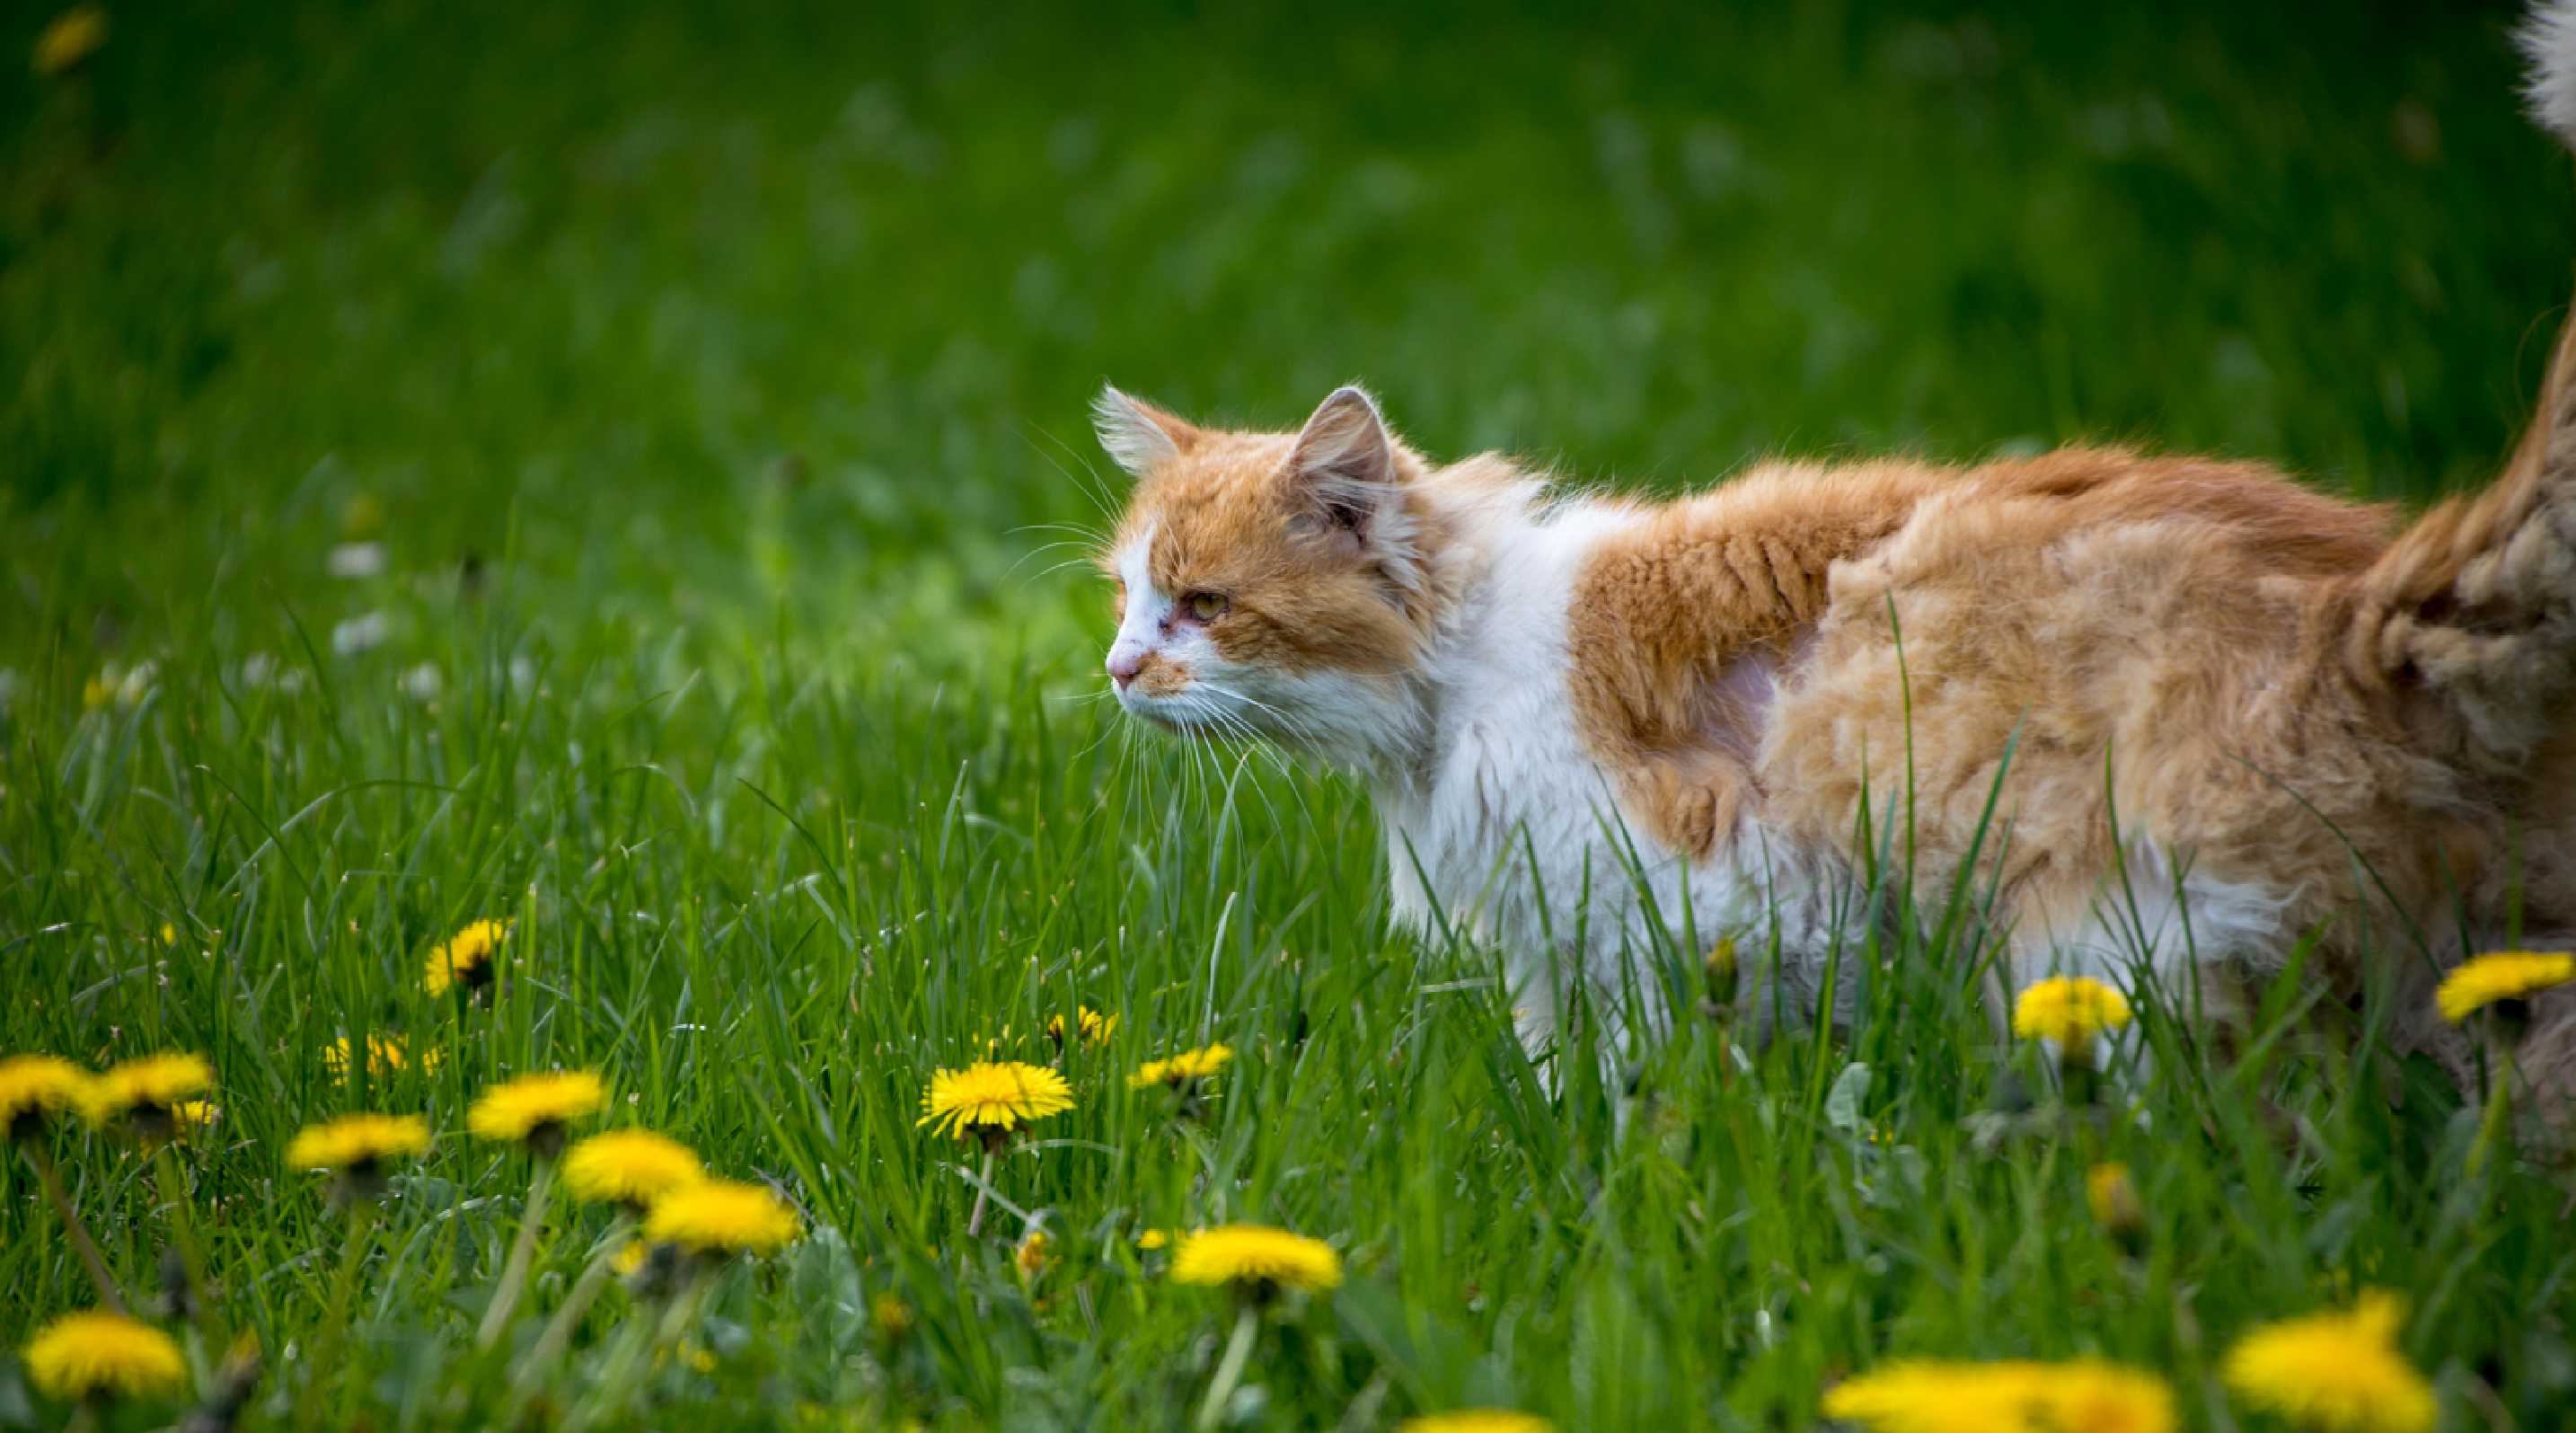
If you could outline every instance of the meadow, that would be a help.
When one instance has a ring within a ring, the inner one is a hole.
[[[1673,491],[1772,452],[1981,454],[2098,438],[2269,458],[2334,488],[2412,504],[2485,480],[2523,421],[2576,255],[2570,164],[2515,113],[2508,6],[1974,6],[1869,1],[1592,15],[1547,7],[663,7],[393,3],[111,5],[96,49],[60,66],[24,64],[56,7],[12,7],[0,31],[0,1048],[102,1067],[163,1051],[205,1056],[214,1084],[173,1142],[40,1120],[0,1173],[0,1428],[63,1422],[17,1349],[100,1294],[36,1173],[49,1162],[126,1300],[151,1311],[179,1248],[204,1272],[180,1331],[202,1385],[255,1345],[237,1427],[1382,1428],[1447,1408],[1515,1407],[1569,1429],[1817,1427],[1829,1388],[1901,1358],[2115,1362],[2164,1379],[2182,1428],[2281,1430],[2221,1375],[2249,1332],[2385,1290],[2401,1302],[2394,1352],[2432,1383],[2445,1430],[2576,1427],[2576,1258],[2568,1167],[2506,1138],[2432,1066],[2388,1049],[2384,998],[2347,1013],[2289,975],[2225,1059],[2172,1001],[2137,1012],[2153,1070],[2090,1110],[2061,1108],[2039,1049],[1989,1023],[1967,893],[1881,890],[1901,934],[1852,944],[1870,974],[1859,1020],[1750,1042],[1690,932],[1639,956],[1690,1012],[1661,1040],[1617,1050],[1580,1017],[1546,1067],[1522,1051],[1490,949],[1391,932],[1367,802],[1344,778],[1129,732],[1099,698],[1109,602],[1080,545],[1119,496],[1083,412],[1104,379],[1190,414],[1284,426],[1355,378],[1430,452],[1518,451],[1575,479]],[[624,1245],[616,1210],[558,1194],[541,1208],[516,1319],[477,1340],[533,1204],[530,1149],[467,1129],[475,1102],[514,1076],[596,1070],[608,1101],[571,1130],[655,1129],[788,1203],[798,1237],[673,1279],[611,1280],[555,1353],[535,1346],[593,1263]],[[1339,1281],[1267,1302],[1238,1349],[1239,1297],[1174,1278],[1175,1230],[1269,1224],[1329,1244]],[[934,1075],[990,1056],[1060,1069],[1072,1103],[986,1151],[920,1123]],[[355,1194],[287,1162],[299,1129],[359,1110],[424,1118],[431,1144]],[[479,920],[506,925],[489,987],[428,990],[433,953]],[[1140,1065],[1220,1042],[1233,1059],[1212,1081],[1130,1088]],[[175,1391],[76,1415],[157,1428],[201,1400]]]

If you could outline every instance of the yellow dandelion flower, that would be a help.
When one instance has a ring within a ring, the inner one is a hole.
[[[34,1138],[48,1121],[87,1106],[90,1076],[73,1063],[50,1055],[24,1054],[0,1059],[0,1132],[14,1139]]]
[[[630,1277],[642,1268],[648,1256],[648,1246],[641,1240],[630,1239],[616,1250],[610,1257],[610,1269],[620,1277]]]
[[[1148,1228],[1138,1235],[1135,1242],[1139,1250],[1150,1251],[1160,1250],[1168,1246],[1172,1239],[1171,1231],[1161,1228]]]
[[[107,39],[107,15],[97,4],[84,3],[74,6],[51,21],[38,36],[31,55],[32,68],[40,75],[50,77],[65,72],[102,47]]]
[[[522,1076],[484,1091],[468,1110],[467,1127],[476,1136],[490,1141],[525,1143],[547,1154],[549,1142],[558,1146],[569,1122],[598,1112],[607,1097],[600,1075],[589,1071],[557,1071]]]
[[[1179,1282],[1204,1285],[1227,1284],[1250,1289],[1295,1288],[1318,1292],[1336,1287],[1342,1278],[1339,1255],[1325,1242],[1272,1227],[1238,1224],[1192,1232],[1182,1240],[1171,1262],[1170,1276]]]
[[[1552,1433],[1554,1425],[1548,1420],[1535,1415],[1503,1409],[1477,1408],[1431,1413],[1408,1418],[1398,1425],[1398,1433]]]
[[[2179,1425],[2173,1389],[2158,1375],[2098,1360],[2080,1360],[2049,1367],[2042,1380],[2043,1425],[2051,1433],[2172,1433]]]
[[[2540,991],[2576,980],[2576,954],[2557,952],[2504,951],[2477,956],[2453,969],[2441,982],[2436,997],[2441,1014],[2450,1023],[2458,1024],[2476,1012],[2498,1002],[2528,999]]]
[[[361,1113],[343,1116],[303,1128],[288,1144],[285,1157],[289,1167],[303,1170],[366,1171],[397,1158],[415,1157],[428,1149],[431,1139],[426,1121],[419,1117]]]
[[[1043,1229],[1031,1229],[1014,1250],[1014,1262],[1023,1281],[1031,1281],[1042,1275],[1055,1259],[1051,1252],[1052,1239]]]
[[[167,1121],[170,1111],[180,1103],[202,1096],[214,1086],[214,1070],[202,1056],[169,1052],[119,1063],[88,1084],[86,1114],[93,1124],[104,1125],[128,1118],[146,1125]]]
[[[1075,1027],[1082,1041],[1095,1046],[1104,1045],[1110,1041],[1121,1019],[1115,1014],[1104,1015],[1087,1006],[1077,1005]],[[1063,1015],[1057,1014],[1050,1017],[1045,1027],[1046,1036],[1060,1048],[1066,1041],[1066,1023]]]
[[[489,985],[496,974],[495,954],[509,933],[507,926],[497,920],[483,919],[471,922],[447,941],[434,947],[425,961],[424,990],[433,997],[445,994],[452,986],[461,985],[472,993]]]
[[[50,1398],[66,1402],[115,1397],[158,1397],[180,1393],[188,1377],[185,1360],[176,1342],[159,1329],[120,1314],[93,1310],[64,1315],[45,1326],[22,1350],[29,1381]]]
[[[172,1106],[169,1113],[176,1133],[183,1138],[210,1132],[223,1116],[223,1108],[209,1101],[201,1100],[188,1100]]]
[[[1876,1433],[2171,1433],[2178,1425],[2171,1387],[2154,1374],[2088,1358],[2060,1365],[2026,1361],[1968,1362],[1905,1360],[1848,1380],[1830,1390],[1821,1404],[1827,1417],[1857,1424]]]
[[[158,933],[161,944],[165,947],[175,946],[178,938],[178,933],[174,923],[164,922],[158,927]]]
[[[960,1137],[973,1133],[1003,1134],[1018,1126],[1074,1107],[1070,1086],[1059,1072],[1024,1062],[976,1062],[960,1072],[939,1068],[923,1098],[923,1117],[915,1123]]]
[[[409,1067],[410,1061],[406,1046],[398,1036],[370,1034],[364,1038],[367,1054],[365,1069],[370,1079],[382,1079]],[[337,1084],[346,1085],[350,1078],[350,1040],[342,1035],[321,1049],[325,1069]],[[443,1064],[444,1050],[433,1045],[421,1061],[423,1071],[434,1072]]]
[[[2403,1308],[2391,1294],[2368,1290],[2350,1310],[2323,1312],[2267,1326],[2243,1338],[2228,1352],[2221,1369],[2224,1381],[2242,1402],[2319,1433],[2424,1433],[2437,1423],[2437,1405],[2430,1385],[2395,1346]]]
[[[594,1135],[575,1144],[565,1155],[561,1171],[566,1185],[575,1198],[590,1202],[618,1202],[635,1209],[645,1208],[667,1193],[705,1177],[699,1157],[686,1145],[646,1129],[621,1129]]]
[[[1828,1390],[1820,1406],[1825,1417],[1852,1423],[1876,1433],[2042,1433],[2036,1419],[2040,1365],[2024,1362],[1964,1363],[1905,1359],[1844,1381]]]
[[[1232,1049],[1220,1043],[1184,1052],[1168,1059],[1148,1062],[1128,1077],[1130,1088],[1143,1089],[1159,1085],[1177,1087],[1195,1081],[1213,1080],[1233,1059]]]
[[[794,1210],[764,1185],[711,1178],[670,1192],[654,1204],[642,1231],[648,1241],[674,1244],[695,1254],[772,1253],[797,1236],[801,1224]]]
[[[2088,977],[2053,977],[2036,982],[2022,991],[2017,999],[2013,1019],[2014,1033],[2020,1037],[2053,1040],[2070,1047],[2087,1043],[2095,1034],[2127,1025],[2133,1017],[2128,1001],[2114,988]]]

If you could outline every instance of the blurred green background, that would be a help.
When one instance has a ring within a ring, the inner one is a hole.
[[[1474,1398],[1549,1409],[1569,1428],[1806,1426],[1830,1381],[1897,1355],[2117,1357],[2174,1378],[2191,1426],[2233,1427],[2212,1364],[2243,1330],[2383,1283],[2414,1300],[2408,1343],[2454,1412],[2544,1421],[2574,1388],[2564,1186],[2534,1165],[2460,1166],[2478,1120],[2443,1089],[2389,1108],[2394,1063],[2307,1030],[2309,991],[2281,980],[2241,1065],[2162,1048],[2145,1118],[2096,1146],[1967,1136],[2018,1081],[1941,942],[1903,947],[1849,1039],[1781,1039],[1753,1059],[1701,1020],[1609,1080],[1589,1044],[1542,1090],[1481,951],[1390,935],[1364,802],[1345,782],[1179,755],[1099,707],[1107,599],[1063,539],[1117,500],[1084,411],[1104,379],[1202,418],[1286,426],[1355,378],[1432,454],[1505,447],[1578,478],[1673,490],[1774,452],[1979,454],[2102,438],[2273,459],[2334,487],[2413,500],[2486,479],[2523,419],[2576,265],[2570,161],[2519,115],[2509,5],[1834,3],[1624,10],[1448,5],[921,7],[458,3],[105,5],[105,43],[52,73],[28,61],[58,0],[0,11],[0,1046],[105,1061],[168,1047],[209,1053],[227,1110],[196,1171],[228,1317],[280,1353],[271,1402],[314,1387],[390,1427],[485,1426],[488,1373],[461,1341],[503,1246],[516,1171],[454,1131],[470,1092],[512,1070],[598,1064],[645,1122],[795,1194],[816,1237],[728,1286],[721,1395],[746,1423],[905,1410],[943,1428],[1167,1426],[1208,1386],[1207,1301],[1136,1275],[1135,1229],[1259,1217],[1335,1241],[1352,1282],[1260,1362],[1280,1426],[1366,1426]],[[1067,1262],[1035,1286],[1012,1265],[1013,1222],[969,1239],[955,1148],[913,1127],[924,1078],[1081,1001],[1122,1015],[1110,1047],[1071,1055],[1082,1104],[1006,1181]],[[456,1236],[382,1278],[344,1366],[288,1355],[324,1306],[294,1273],[331,1233],[319,1193],[280,1179],[276,1150],[305,1118],[351,1106],[425,1111],[444,1135],[391,1224]],[[417,994],[430,946],[481,915],[514,917],[524,971],[493,1018]],[[146,1279],[164,1202],[109,1140],[62,1138],[123,1275]],[[1123,1069],[1219,1037],[1243,1053],[1203,1130],[1126,1094]],[[0,1222],[0,1281],[41,1317],[89,1298],[68,1252]],[[2080,1213],[2093,1156],[2130,1161],[2157,1228],[2131,1261]],[[334,1090],[315,1051],[378,1029],[446,1062]],[[890,1290],[920,1311],[918,1343],[873,1353],[855,1311]]]
[[[721,653],[746,633],[852,663],[952,665],[988,644],[1083,661],[1101,626],[1081,574],[1044,578],[1029,525],[1096,517],[1084,400],[1106,378],[1200,416],[1286,426],[1338,381],[1365,380],[1431,452],[1504,447],[1585,477],[1667,486],[1710,479],[1758,455],[1903,447],[1948,457],[2094,437],[2267,457],[2361,492],[2418,496],[2486,474],[2522,416],[2571,267],[2569,166],[2516,113],[2509,5],[2121,6],[1840,3],[1588,10],[1470,5],[891,7],[396,3],[113,6],[105,46],[62,75],[0,66],[7,200],[0,222],[0,647],[21,670],[206,638],[266,648],[356,610],[323,561],[343,535],[382,537],[399,572],[501,576],[547,633]],[[13,6],[0,38],[19,57],[57,6]]]

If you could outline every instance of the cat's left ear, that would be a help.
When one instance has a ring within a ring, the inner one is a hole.
[[[1105,384],[1093,402],[1094,429],[1104,449],[1130,476],[1141,477],[1162,464],[1180,456],[1203,437],[1202,430],[1172,414]]]
[[[1327,397],[1299,432],[1286,469],[1287,480],[1310,502],[1309,512],[1298,519],[1335,535],[1375,569],[1395,594],[1417,594],[1426,580],[1416,523],[1403,491],[1407,460],[1370,396],[1357,386],[1345,386]]]
[[[1301,429],[1288,464],[1289,480],[1309,495],[1327,519],[1366,546],[1385,512],[1397,504],[1398,467],[1394,442],[1373,399],[1357,386],[1344,386],[1327,397]]]

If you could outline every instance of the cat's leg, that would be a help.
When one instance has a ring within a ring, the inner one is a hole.
[[[2556,1154],[2576,1146],[2576,987],[2564,987],[2544,993],[2532,1001],[2528,1027],[2515,1052],[2515,1073],[2527,1108],[2520,1112],[2523,1130]]]
[[[1861,886],[1841,862],[1781,839],[1749,815],[1738,822],[1726,842],[1693,870],[1693,905],[1705,957],[1729,968],[1713,974],[1718,988],[1710,991],[1733,1034],[1749,1051],[1763,1049],[1777,1031],[1814,1022],[1821,1004],[1830,999],[1833,1026],[1846,1029],[1855,1015],[1871,907]]]

